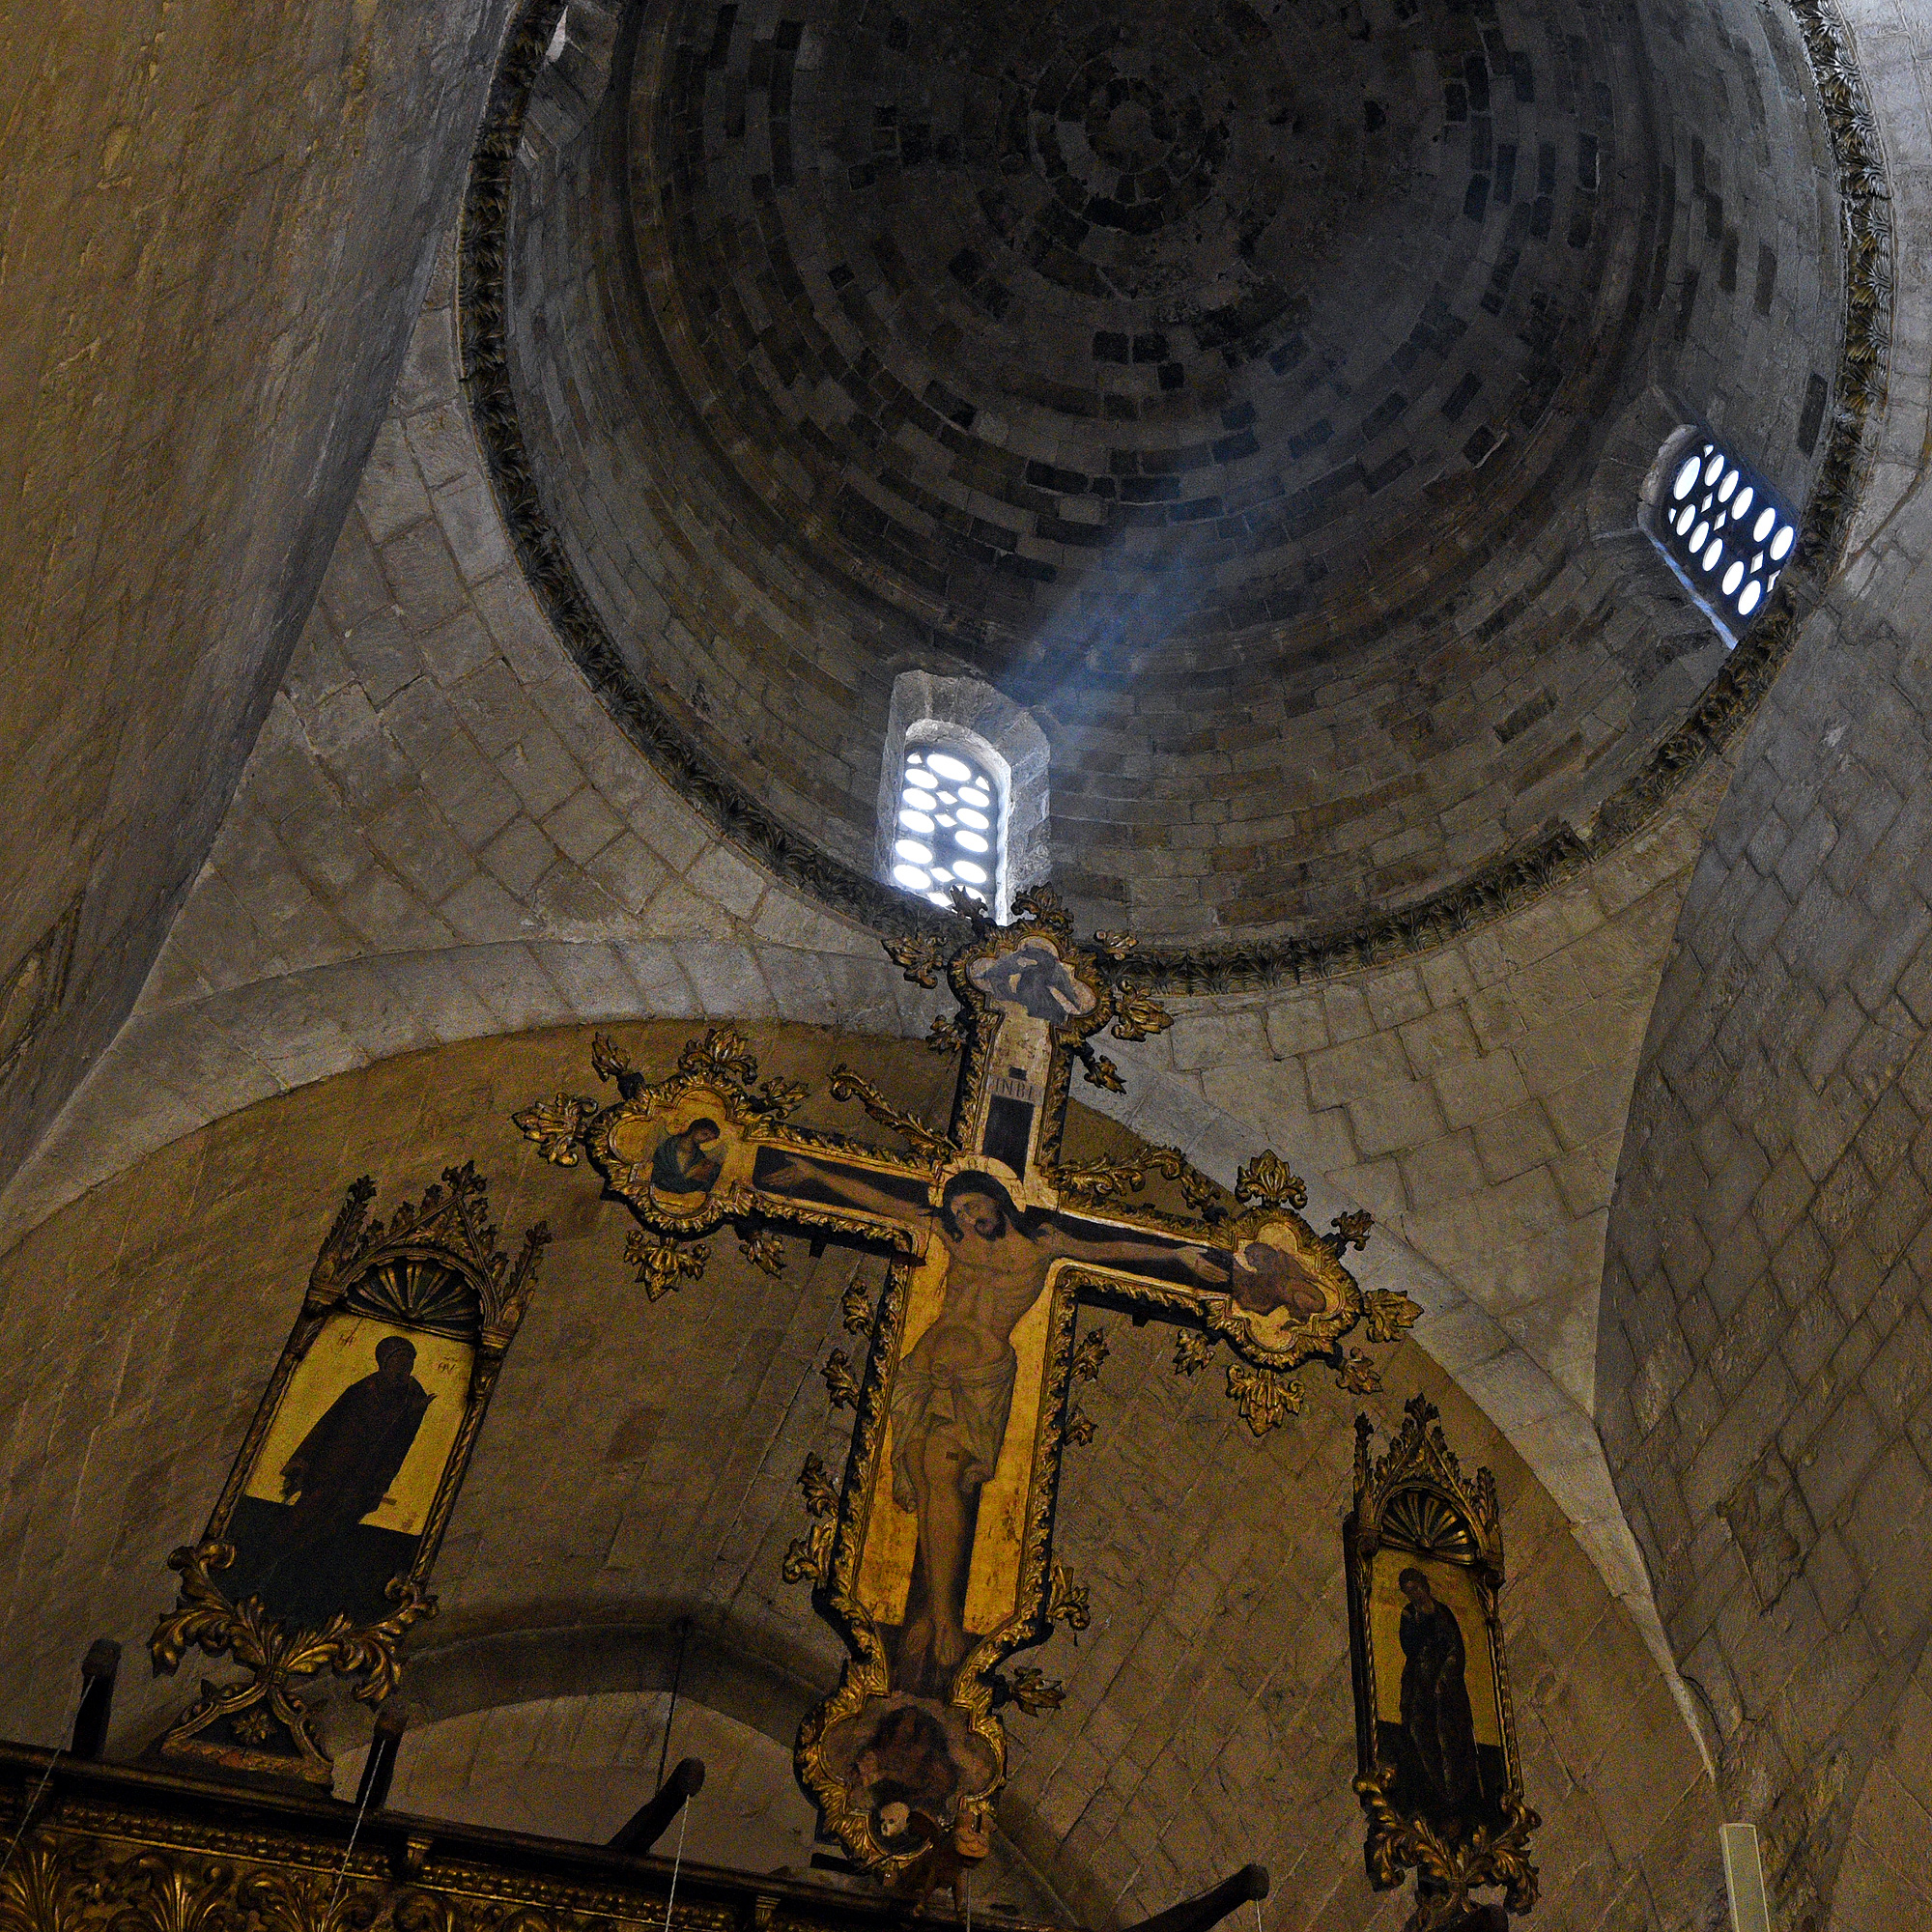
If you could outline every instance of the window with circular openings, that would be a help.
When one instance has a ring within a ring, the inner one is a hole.
[[[1797,541],[1795,516],[1763,479],[1709,436],[1691,437],[1673,459],[1652,527],[1652,537],[1695,596],[1717,617],[1729,642],[1755,615],[1772,593]]]
[[[897,804],[892,877],[902,889],[922,895],[940,906],[950,905],[950,891],[955,884],[980,902],[994,904],[1001,862],[1004,807],[999,787],[983,763],[963,746],[949,742],[910,745],[905,753]]]

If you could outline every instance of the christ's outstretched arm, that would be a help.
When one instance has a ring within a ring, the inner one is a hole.
[[[1213,1259],[1206,1247],[1117,1237],[1103,1237],[1081,1235],[1057,1226],[1046,1237],[1058,1253],[1076,1259],[1126,1264],[1153,1262],[1178,1262],[1203,1282],[1223,1283],[1231,1277],[1229,1267]]]
[[[848,1171],[793,1157],[769,1171],[753,1184],[782,1194],[808,1185],[819,1187],[842,1204],[905,1225],[922,1221],[930,1216],[931,1208],[916,1205]]]

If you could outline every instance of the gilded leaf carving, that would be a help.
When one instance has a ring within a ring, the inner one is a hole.
[[[1300,1382],[1266,1369],[1236,1362],[1229,1364],[1227,1374],[1228,1394],[1236,1404],[1237,1411],[1258,1438],[1280,1425],[1292,1414],[1299,1413],[1303,1398]]]
[[[582,1157],[581,1142],[584,1125],[598,1110],[594,1101],[560,1094],[552,1100],[532,1103],[512,1115],[512,1121],[526,1138],[536,1145],[542,1159],[564,1168],[576,1166]]]
[[[708,1245],[702,1242],[684,1244],[655,1238],[635,1228],[627,1236],[623,1260],[636,1269],[635,1282],[643,1287],[651,1303],[682,1286],[684,1281],[701,1278],[709,1254]]]
[[[843,1350],[834,1349],[829,1353],[822,1370],[822,1376],[827,1387],[833,1408],[857,1407],[860,1391],[859,1383],[851,1371],[850,1358]]]
[[[1270,1207],[1284,1207],[1298,1210],[1308,1203],[1306,1185],[1272,1150],[1267,1150],[1242,1166],[1237,1175],[1235,1190],[1237,1201],[1258,1203]]]

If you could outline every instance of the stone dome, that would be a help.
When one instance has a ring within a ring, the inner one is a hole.
[[[715,774],[720,797],[756,808],[828,877],[869,873],[892,681],[909,668],[986,679],[1032,712],[1049,739],[1052,876],[1089,917],[1179,943],[1305,934],[1453,892],[1561,820],[1577,824],[1634,782],[1724,665],[1724,645],[1635,527],[1639,495],[1662,441],[1686,421],[1714,425],[1797,505],[1811,486],[1841,330],[1830,149],[1791,23],[1653,17],[1645,6],[1195,0],[1052,6],[777,1],[641,10],[621,21],[602,99],[566,139],[526,138],[508,199],[506,371],[538,547],[582,589],[579,649],[611,696]]]

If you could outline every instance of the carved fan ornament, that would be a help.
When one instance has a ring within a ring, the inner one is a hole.
[[[810,1522],[782,1561],[848,1645],[840,1685],[801,1725],[795,1755],[800,1783],[856,1861],[891,1876],[930,1842],[913,1813],[968,1848],[1007,1772],[999,1705],[1048,1712],[1060,1693],[1034,1670],[1002,1673],[1006,1659],[1089,1618],[1087,1594],[1051,1556],[1061,1459],[1096,1433],[1070,1391],[1099,1372],[1106,1343],[1075,1322],[1079,1304],[1112,1306],[1177,1324],[1182,1374],[1225,1343],[1228,1393],[1257,1438],[1283,1425],[1306,1399],[1297,1370],[1319,1365],[1346,1391],[1379,1386],[1375,1361],[1344,1338],[1391,1343],[1421,1314],[1406,1295],[1363,1292],[1342,1258],[1367,1238],[1368,1217],[1353,1212],[1319,1236],[1302,1217],[1306,1186],[1272,1151],[1242,1168],[1232,1199],[1172,1148],[1069,1165],[1060,1150],[1073,1066],[1105,1087],[1122,1076],[1092,1045],[1098,1035],[1138,1041],[1171,1025],[1168,1012],[1121,969],[1131,943],[1115,933],[1079,946],[1058,896],[1043,888],[1017,895],[1014,924],[996,926],[970,903],[952,950],[925,934],[887,948],[913,983],[936,987],[943,973],[958,1006],[927,1042],[961,1059],[952,1116],[943,1129],[898,1107],[859,1068],[834,1069],[830,1097],[859,1106],[886,1137],[867,1141],[799,1123],[803,1088],[764,1079],[739,1032],[719,1027],[686,1045],[667,1077],[648,1079],[607,1036],[593,1042],[592,1070],[618,1091],[611,1103],[566,1094],[535,1101],[513,1118],[547,1159],[567,1168],[584,1161],[638,1220],[624,1255],[650,1297],[700,1280],[714,1234],[728,1225],[745,1256],[774,1273],[783,1265],[782,1229],[884,1257],[883,1293],[853,1274],[839,1305],[844,1330],[866,1346],[831,1349],[819,1366],[831,1405],[854,1412],[852,1449],[837,1492],[815,1458],[801,1474]],[[1138,1199],[1158,1179],[1180,1196],[1179,1211]],[[926,1450],[943,1427],[945,1455]]]
[[[156,1673],[173,1673],[190,1650],[229,1659],[250,1674],[237,1683],[211,1683],[154,1747],[161,1758],[327,1787],[332,1771],[297,1683],[325,1670],[355,1680],[354,1696],[374,1707],[398,1688],[402,1638],[437,1608],[426,1583],[500,1368],[537,1281],[547,1227],[530,1228],[515,1262],[497,1247],[484,1181],[467,1162],[384,1222],[364,1220],[375,1187],[366,1177],[353,1183],[313,1264],[301,1308],[200,1541],[168,1558],[181,1579],[176,1605],[157,1622],[149,1645]]]

